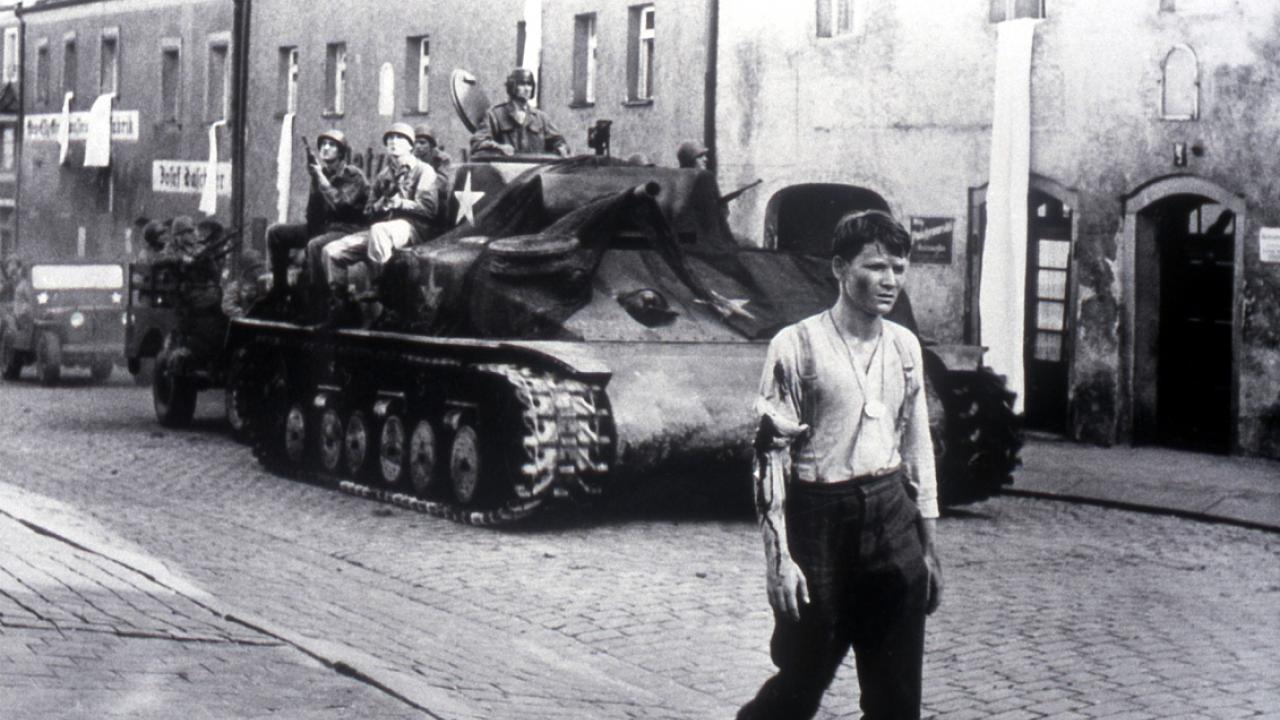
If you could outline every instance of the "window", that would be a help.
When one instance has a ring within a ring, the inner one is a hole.
[[[416,114],[426,114],[429,110],[429,78],[430,56],[430,39],[426,36],[413,36],[406,39],[405,80],[405,90],[406,112]]]
[[[0,166],[4,171],[13,171],[15,166],[16,150],[16,135],[14,127],[3,127],[3,134],[2,148],[3,156],[3,162]]]
[[[595,103],[595,84],[597,64],[597,48],[596,17],[595,13],[576,15],[573,56],[573,105],[589,105]]]
[[[226,119],[229,111],[229,74],[228,69],[229,41],[220,37],[209,39],[206,94],[206,119],[210,123]]]
[[[1171,49],[1164,59],[1162,71],[1162,95],[1161,114],[1164,119],[1175,120],[1194,120],[1198,118],[1198,103],[1199,87],[1198,60],[1193,50],[1184,44]]]
[[[326,109],[326,114],[335,115],[342,115],[345,111],[345,85],[347,69],[347,51],[345,43],[329,43],[326,50],[326,81],[325,85]]]
[[[17,27],[5,27],[3,37],[3,83],[12,83],[20,80],[21,49],[19,45],[19,35]]]
[[[114,28],[104,29],[101,38],[100,63],[99,94],[114,93],[119,93],[119,52],[118,29]]]
[[[654,85],[655,15],[653,5],[631,6],[629,18],[628,75],[628,101],[649,101],[653,98]]]
[[[75,33],[69,33],[64,39],[64,58],[62,78],[62,86],[63,98],[67,92],[75,93],[77,88],[78,66],[78,54]]]
[[[299,49],[294,46],[279,47],[278,80],[278,111],[282,114],[297,113],[299,69]]]
[[[161,71],[160,86],[161,96],[160,121],[164,123],[177,124],[180,120],[181,74],[181,40],[176,38],[166,38],[161,40]]]
[[[990,13],[990,21],[994,23],[1021,18],[1045,18],[1044,0],[991,0]]]
[[[48,41],[42,38],[38,41],[35,60],[35,70],[36,86],[35,90],[36,102],[39,106],[47,107],[49,103],[50,83],[50,65]]]
[[[817,36],[825,38],[848,33],[852,31],[852,0],[817,0]]]

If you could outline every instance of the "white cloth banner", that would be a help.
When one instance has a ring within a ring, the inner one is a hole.
[[[1014,411],[1021,414],[1024,406],[1024,340],[1027,239],[1027,203],[1030,166],[1030,102],[1031,58],[1036,19],[1020,19],[999,23],[998,29],[993,118],[987,196],[987,219],[982,258],[979,311],[981,344],[987,347],[984,363],[998,374],[1005,376],[1010,390],[1016,393]]]
[[[206,165],[206,170],[198,208],[200,212],[211,216],[217,213],[217,198],[218,152],[217,145],[218,129],[227,123],[223,119],[210,124],[208,133],[209,151],[209,158]]]
[[[112,127],[112,105],[115,97],[115,93],[106,93],[97,98],[89,111],[84,163],[84,167],[110,167]]]
[[[66,163],[70,138],[70,118],[71,114],[70,107],[75,92],[67,91],[64,96],[61,121],[58,130],[58,142],[60,147],[59,154],[59,164],[62,165]]]
[[[277,176],[276,180],[277,202],[277,223],[284,223],[288,221],[288,216],[292,171],[294,113],[287,113],[283,117],[277,155]]]
[[[540,84],[540,64],[542,45],[542,0],[525,0],[523,13],[525,25],[525,39],[523,56],[520,60],[520,66],[533,72],[535,77],[535,81]],[[537,107],[537,100],[536,96],[530,100],[530,106]]]

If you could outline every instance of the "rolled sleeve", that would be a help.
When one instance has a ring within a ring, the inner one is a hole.
[[[904,401],[911,403],[903,432],[901,454],[909,482],[915,491],[917,504],[923,518],[937,518],[939,514],[935,462],[930,429],[921,348],[913,335],[908,346],[915,362],[911,372],[916,392]]]
[[[770,343],[755,405],[757,423],[756,450],[762,452],[790,447],[808,428],[801,420],[801,387],[798,376],[798,350],[792,333],[785,331],[774,338]]]

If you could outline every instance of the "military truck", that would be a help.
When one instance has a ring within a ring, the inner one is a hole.
[[[60,382],[63,367],[87,367],[93,379],[100,382],[109,378],[116,362],[123,359],[124,311],[125,286],[123,265],[108,263],[51,261],[35,263],[25,270],[13,297],[0,308],[0,373],[7,381],[18,378],[24,366],[34,364],[39,382],[52,386]]]

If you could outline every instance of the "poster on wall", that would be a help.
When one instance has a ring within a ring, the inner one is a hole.
[[[25,119],[24,132],[24,142],[58,142],[62,117],[61,113],[27,115]],[[135,109],[124,111],[111,111],[111,141],[137,141],[139,136],[139,114]],[[88,139],[90,129],[89,112],[75,112],[70,114],[68,139],[74,141]]]
[[[157,193],[202,194],[208,163],[204,161],[170,160],[154,160],[152,172],[152,191]],[[219,162],[218,166],[216,191],[218,196],[229,196],[231,192],[230,173],[231,175],[231,162]]]
[[[917,263],[950,265],[952,258],[952,250],[955,220],[948,217],[925,217],[911,216],[910,221],[910,232],[912,240],[911,263]]]
[[[1260,261],[1264,263],[1280,263],[1280,227],[1262,227],[1259,232],[1259,251]]]

